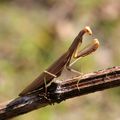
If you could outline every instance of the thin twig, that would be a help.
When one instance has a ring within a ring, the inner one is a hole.
[[[34,93],[31,94],[23,97],[19,97],[4,106],[4,108],[0,108],[0,120],[10,119],[11,118],[31,111],[49,105],[56,103],[59,103],[66,99],[67,99],[83,95],[95,92],[104,90],[105,89],[116,87],[120,86],[120,66],[116,66],[118,67],[107,68],[109,69],[102,70],[95,72],[83,75],[84,76],[76,78],[68,80],[67,80],[60,82],[52,83],[47,90],[47,92],[45,95],[43,91],[39,90]]]

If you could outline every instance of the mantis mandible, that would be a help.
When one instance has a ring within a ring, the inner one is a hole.
[[[76,59],[81,58],[79,57],[83,57],[95,51],[96,51],[96,50],[99,46],[99,41],[96,39],[94,39],[92,43],[87,47],[84,49],[80,51],[78,51],[78,46],[82,44],[82,39],[84,34],[87,33],[90,35],[92,34],[92,33],[91,29],[87,26],[82,30],[81,30],[67,51],[58,59],[47,69],[42,73],[28,86],[19,94],[19,96],[23,96],[31,93],[43,87],[49,83],[55,78],[60,76],[65,66],[66,66],[67,69],[72,71],[72,70],[69,65],[70,65],[70,62],[72,57]]]

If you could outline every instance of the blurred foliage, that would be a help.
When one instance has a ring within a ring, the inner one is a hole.
[[[81,59],[81,60],[74,65],[75,69],[81,70],[81,72],[89,72],[118,65],[120,60],[120,50],[119,46],[120,42],[120,33],[119,35],[120,27],[120,4],[119,0],[114,1],[112,0],[90,0],[92,1],[86,0],[82,1],[72,0],[73,1],[65,0],[11,0],[1,0],[0,3],[0,69],[0,102],[4,102],[17,96],[20,91],[33,80],[46,68],[61,55],[65,52],[75,37],[78,33],[84,26],[89,25],[92,29],[95,37],[100,40],[100,48],[93,54]],[[120,89],[119,88],[84,96],[79,98],[68,100],[62,104],[48,107],[32,112],[13,119],[16,120],[40,120],[38,119],[47,120],[55,120],[53,119],[62,120],[67,119],[71,120],[75,119],[90,120],[107,120],[120,119],[119,97],[120,93]],[[93,39],[93,37],[85,36],[83,46],[89,43],[89,39]]]

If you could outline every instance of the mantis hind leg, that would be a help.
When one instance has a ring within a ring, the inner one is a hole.
[[[47,88],[46,77],[44,77],[44,82],[45,86],[44,84],[45,94],[47,94]]]
[[[58,77],[56,75],[52,73],[45,70],[44,73],[45,73],[55,78]],[[47,88],[46,77],[44,77],[44,82],[45,86],[44,84],[45,93],[46,95],[47,91]]]
[[[51,76],[56,77],[54,78],[58,77],[54,74],[50,72],[45,70],[44,73],[46,73],[50,75]]]

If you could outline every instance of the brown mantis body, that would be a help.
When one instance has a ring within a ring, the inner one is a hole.
[[[91,45],[79,52],[76,50],[78,50],[78,46],[82,43],[82,38],[85,33],[89,33],[91,36],[92,32],[89,27],[85,27],[84,29],[80,31],[78,35],[74,40],[70,47],[69,47],[68,51],[67,51],[57,60],[45,71],[39,76],[28,86],[18,95],[21,96],[25,96],[23,95],[29,94],[43,87],[45,87],[45,85],[51,82],[55,77],[59,77],[61,74],[65,66],[68,70],[72,70],[69,68],[71,57],[72,59],[72,55],[75,58],[83,57],[93,52],[98,48],[99,44],[98,40],[96,39],[94,39],[94,41]]]

